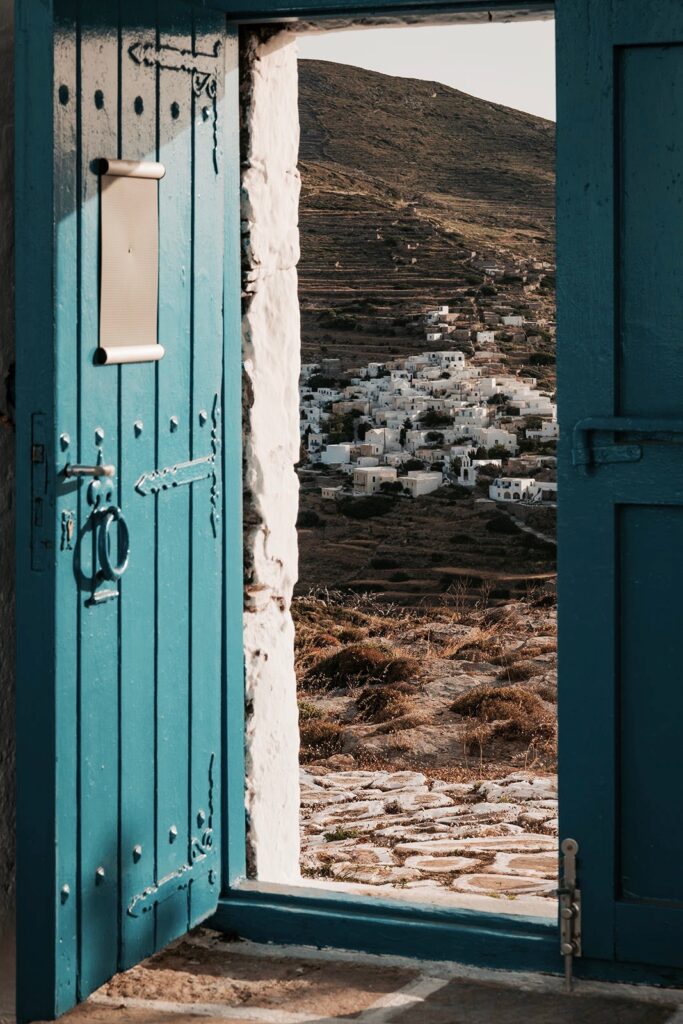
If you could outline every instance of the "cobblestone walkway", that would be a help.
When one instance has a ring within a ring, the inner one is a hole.
[[[452,783],[430,780],[418,772],[327,771],[314,767],[301,771],[302,827],[302,873],[308,878],[346,889],[396,896],[422,902],[467,904],[466,895],[502,901],[499,911],[515,912],[514,902],[522,899],[524,912],[555,913],[554,890],[557,885],[557,798],[555,777],[516,772],[501,779],[468,783]]]

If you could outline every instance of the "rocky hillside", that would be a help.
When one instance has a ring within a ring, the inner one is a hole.
[[[302,176],[300,289],[304,360],[340,355],[347,365],[414,351],[416,339],[423,340],[414,315],[428,304],[443,303],[471,312],[473,321],[482,314],[480,288],[490,283],[479,264],[493,258],[506,268],[494,297],[485,290],[486,299],[553,319],[554,282],[532,265],[538,261],[554,264],[554,123],[479,99],[440,84],[392,77],[330,62],[300,61],[301,172]]]

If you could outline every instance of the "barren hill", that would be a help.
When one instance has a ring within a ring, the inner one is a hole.
[[[348,364],[414,351],[416,333],[410,317],[427,304],[438,302],[480,313],[477,290],[485,278],[472,262],[487,256],[506,262],[542,260],[554,262],[554,123],[479,99],[440,84],[399,78],[328,62],[299,61],[302,171],[300,293],[302,307],[304,359],[337,354]],[[540,281],[532,275],[525,284],[511,279],[499,287],[497,301],[523,307]],[[541,294],[551,316],[554,295],[546,288]]]

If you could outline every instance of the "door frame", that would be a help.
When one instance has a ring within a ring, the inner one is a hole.
[[[235,799],[223,822],[230,833],[224,837],[223,848],[234,853],[224,872],[225,884],[212,926],[256,941],[316,945],[379,953],[458,961],[478,966],[561,974],[563,969],[557,920],[423,905],[331,892],[301,885],[268,884],[247,880],[244,864],[246,842],[243,807]],[[235,26],[260,24],[286,26],[298,20],[317,21],[334,20],[334,28],[362,17],[366,25],[375,16],[392,16],[408,24],[440,20],[481,20],[483,13],[495,10],[513,18],[555,14],[558,38],[562,34],[564,0],[457,0],[447,3],[424,0],[241,0],[237,14],[227,0],[212,0],[228,12]],[[683,969],[656,968],[650,965],[582,957],[574,959],[575,976],[616,981],[683,985]],[[571,779],[571,751],[560,745],[559,803],[574,808],[577,798]],[[243,690],[235,675],[226,681],[230,706],[243,708]],[[560,463],[570,464],[569,431],[558,449]],[[558,165],[563,156],[563,145],[558,146]],[[562,230],[561,210],[558,215],[558,235]],[[564,835],[560,808],[560,838]],[[563,680],[561,651],[559,681]],[[558,47],[558,67],[563,53]]]
[[[232,932],[259,941],[321,945],[379,953],[414,955],[429,959],[450,959],[487,967],[558,972],[562,969],[556,920],[421,905],[332,892],[324,893],[308,886],[269,884],[246,880],[245,864],[246,842],[243,800],[235,790],[236,761],[225,757],[224,792],[232,784],[234,797],[225,810],[223,848],[226,852],[223,876],[226,881],[212,925],[223,932]],[[553,13],[553,0],[456,0],[447,4],[417,0],[405,5],[398,0],[314,0],[290,5],[279,0],[245,0],[243,11],[233,22],[236,32],[240,26],[262,23],[287,25],[301,16],[322,23],[328,18],[371,18],[373,14],[405,16],[406,21],[429,21],[444,15],[468,20],[494,8],[512,17]],[[226,707],[241,717],[240,726],[243,730],[244,693],[242,680],[235,671],[226,679]],[[232,591],[230,577],[226,572],[226,607],[234,617],[240,614],[242,597]],[[237,744],[236,720],[225,724]],[[245,782],[242,761],[240,782]]]
[[[239,127],[236,122],[227,129],[226,146],[235,154],[227,174],[224,346],[223,487],[224,569],[223,682],[223,889],[213,927],[259,941],[305,944],[443,959],[490,967],[561,973],[557,923],[551,920],[456,909],[443,909],[311,889],[246,881],[244,666],[242,644],[242,445],[242,374],[240,346],[240,290]],[[48,629],[46,648],[35,644],[35,629],[54,622],[54,575],[38,578],[31,570],[32,411],[41,410],[49,437],[55,437],[55,384],[53,306],[53,14],[51,1],[16,0],[16,207],[17,483],[17,679],[33,675],[50,694],[55,681],[54,629]],[[18,752],[17,867],[20,883],[34,911],[17,921],[18,934],[32,944],[35,959],[42,958],[41,935],[47,936],[45,954],[58,925],[53,899],[56,864],[39,862],[30,839],[38,831],[52,837],[72,809],[58,806],[56,790],[43,786],[45,764],[54,764],[58,744],[51,700],[41,706],[22,698],[18,687],[17,730],[33,730],[34,744],[21,744]],[[332,18],[351,20],[381,15],[426,22],[442,16],[469,18],[494,9],[514,17],[552,12],[553,0],[315,0],[242,0],[236,12],[228,0],[210,0],[209,6],[224,11],[231,20],[227,34],[236,40],[240,25]],[[575,962],[576,975],[613,980],[683,984],[683,970],[659,970],[642,965],[580,959]],[[49,971],[40,972],[46,999],[53,998]],[[565,777],[559,796],[572,785]],[[42,919],[43,927],[35,931],[33,920]]]

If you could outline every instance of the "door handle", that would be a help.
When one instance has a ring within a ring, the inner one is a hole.
[[[100,575],[104,580],[117,581],[122,577],[128,567],[130,551],[130,537],[128,527],[121,509],[115,506],[110,506],[99,513],[100,521],[98,525],[98,552],[100,564]],[[112,562],[110,553],[111,541],[111,531],[115,523],[118,528],[118,560],[116,564]]]
[[[70,477],[91,476],[96,479],[103,477],[112,478],[115,474],[115,467],[112,465],[77,465],[67,464],[64,470],[65,476]]]

